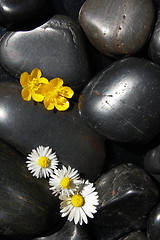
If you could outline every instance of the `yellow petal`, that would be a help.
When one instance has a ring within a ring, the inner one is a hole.
[[[50,90],[51,89],[50,84],[42,84],[39,88],[39,93],[43,95],[44,96],[48,95],[47,94]]]
[[[50,81],[50,85],[53,87],[61,87],[63,84],[63,80],[59,78],[55,78]]]
[[[51,102],[49,98],[45,98],[44,101],[44,105],[47,110],[53,110],[55,105],[55,104],[52,100]]]
[[[30,76],[33,78],[40,78],[42,75],[41,69],[40,71],[38,68],[34,68],[31,73]]]
[[[47,79],[43,77],[39,79],[39,83],[49,84],[49,83],[48,79]]]
[[[28,79],[29,75],[27,72],[23,72],[20,77],[20,83],[22,87],[25,87],[28,83],[29,77]]]
[[[28,101],[32,100],[31,99],[31,94],[28,88],[23,88],[21,92],[21,97],[22,95],[23,100]]]
[[[31,94],[34,101],[39,102],[43,101],[44,97],[43,95],[38,92],[32,91],[32,93]]]
[[[66,98],[59,96],[57,99],[56,103],[55,104],[55,108],[56,106],[57,110],[62,111],[64,111],[68,109],[69,107],[69,102]]]
[[[69,87],[65,86],[64,88],[63,86],[59,94],[64,97],[68,98],[72,98],[72,97],[74,93],[74,91]]]

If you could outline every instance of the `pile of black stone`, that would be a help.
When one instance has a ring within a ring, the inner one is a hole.
[[[158,0],[40,0],[24,1],[0,0],[0,7],[0,118],[0,239],[31,240],[89,240],[160,240],[160,201],[159,197],[160,185],[160,32],[160,4]],[[90,219],[88,225],[75,225],[60,217],[59,210],[59,202],[48,189],[48,181],[44,179],[36,179],[26,169],[26,156],[31,150],[39,145],[50,146],[58,153],[59,161],[66,166],[70,166],[78,169],[82,177],[94,182],[99,195],[99,205],[94,219]],[[34,101],[26,102],[21,98],[21,87],[19,83],[19,78],[22,72],[31,72],[33,68],[39,68],[47,79],[59,77],[76,92],[70,103],[70,107],[66,112],[48,111],[39,103],[35,105]]]

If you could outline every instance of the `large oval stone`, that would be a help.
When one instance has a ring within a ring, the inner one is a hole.
[[[84,89],[80,97],[79,104],[79,112],[84,121],[101,134],[107,138],[114,141],[126,143],[140,143],[148,141],[160,132],[160,79],[160,67],[145,59],[133,58],[127,58],[116,62],[108,68],[105,69],[92,79],[92,80]]]
[[[59,160],[64,165],[73,167],[83,173],[85,178],[93,179],[97,178],[101,171],[105,158],[105,148],[104,139],[86,125],[79,116],[76,102],[71,108],[71,109],[65,112],[47,111],[41,103],[34,105],[34,101],[26,102],[21,98],[21,88],[18,83],[0,82],[0,128],[1,138],[9,143],[26,155],[31,152],[32,149],[40,145],[52,147],[56,152],[58,154]]]
[[[134,165],[130,164],[122,164],[104,174],[97,180],[96,184],[96,188],[99,194],[99,201],[98,210],[95,216],[94,222],[99,226],[107,228],[125,228],[127,232],[128,230],[141,229],[145,228],[148,215],[159,199],[159,195],[158,190],[156,186],[147,173],[142,169]]]
[[[65,240],[63,239],[68,240],[90,240],[90,238],[87,233],[83,227],[79,225],[75,225],[73,222],[69,222],[67,221],[63,227],[62,228],[62,229],[55,233],[51,235],[47,236],[34,238],[33,240]],[[65,235],[65,239],[64,237]]]
[[[37,179],[33,177],[27,169],[25,161],[26,161],[25,156],[21,154],[10,146],[0,140],[0,187],[1,191],[0,198],[0,235],[33,235],[45,233],[51,229],[56,229],[58,225],[60,220],[59,207],[59,202],[58,198],[54,197],[49,190],[49,186],[47,181],[43,179]]]
[[[48,78],[50,80],[56,77],[60,77],[64,80],[65,84],[77,89],[81,88],[88,81],[89,75],[89,66],[84,45],[83,36],[81,31],[77,24],[72,21],[71,19],[66,16],[57,15],[53,17],[47,22],[41,26],[30,31],[9,32],[5,35],[3,37],[0,42],[0,61],[3,67],[13,75],[17,78],[24,71],[31,72],[32,69],[37,68],[41,69],[44,77]]]
[[[17,0],[11,1],[13,0],[1,0],[0,3],[0,25],[11,30],[20,30],[29,29],[42,24],[42,22],[44,23],[53,13],[52,5],[50,0],[44,0],[38,1],[40,0],[34,0],[30,1],[26,0],[21,1]]]
[[[154,23],[154,9],[153,4],[151,0],[92,0],[87,0],[83,5],[80,11],[79,16],[80,24],[91,43],[100,51],[107,55],[112,56],[116,56],[125,54],[130,55],[140,50],[146,43],[151,33],[152,28]]]

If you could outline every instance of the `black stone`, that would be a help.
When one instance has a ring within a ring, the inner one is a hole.
[[[147,240],[147,236],[142,232],[140,231],[137,231],[133,232],[129,234],[125,237],[118,239],[121,240]]]
[[[158,14],[157,21],[153,32],[152,35],[149,46],[148,53],[149,51],[149,56],[151,60],[159,65],[160,65],[160,11],[159,9]]]
[[[59,202],[58,198],[54,197],[49,190],[49,186],[47,181],[43,179],[38,179],[32,176],[27,169],[26,164],[26,157],[5,143],[0,140],[0,186],[1,190],[0,199],[1,212],[0,217],[0,235],[9,235],[9,236],[22,234],[30,235],[41,234],[46,232],[52,229],[56,229],[61,219],[59,212]]]
[[[121,0],[117,1],[109,0],[87,0],[83,5],[81,9],[79,14],[79,18],[80,24],[91,43],[100,51],[107,55],[112,56],[126,55],[130,55],[137,52],[145,45],[148,40],[152,30],[155,16],[155,12],[153,4],[151,0],[133,0]]]
[[[40,0],[34,0],[30,1],[26,0],[21,1],[17,0],[11,1],[13,0],[1,0],[0,3],[0,25],[10,30],[21,30],[30,29],[40,25],[50,18],[53,14],[53,7],[51,3],[51,0],[44,0],[38,1]]]
[[[66,16],[56,15],[43,25],[33,30],[29,31],[8,32],[6,35],[4,35],[0,42],[0,61],[3,67],[13,75],[16,77],[19,77],[21,73],[26,71],[30,73],[32,69],[37,68],[41,69],[43,73],[43,76],[50,80],[56,77],[60,77],[64,80],[65,84],[70,86],[77,90],[81,88],[88,81],[89,75],[89,66],[86,53],[84,46],[83,36],[78,24],[74,23],[71,19]]]
[[[88,240],[90,239],[88,235],[82,226],[78,225],[73,224],[75,223],[69,222],[67,221],[66,223],[61,230],[51,235],[47,236],[34,238],[33,240]]]
[[[160,174],[160,145],[159,145],[154,148],[148,151],[146,154],[144,162],[144,168],[149,172],[155,174]]]
[[[160,204],[158,204],[154,210],[152,212],[149,218],[148,223],[148,235],[147,235],[149,240],[159,240],[160,238]]]
[[[109,139],[117,142],[134,144],[137,143],[144,143],[150,140],[160,132],[160,107],[159,109],[160,101],[160,86],[159,82],[160,76],[160,67],[147,60],[138,58],[126,58],[115,63],[101,72],[91,80],[89,84],[84,89],[81,94],[79,101],[79,111],[81,116],[86,123],[95,130]]]
[[[99,194],[99,201],[98,210],[95,216],[94,223],[101,227],[108,228],[119,228],[126,229],[126,233],[138,229],[140,230],[145,228],[148,215],[157,202],[159,195],[158,191],[154,183],[144,170],[140,168],[135,165],[129,164],[122,164],[115,168],[104,174],[97,180],[96,184],[96,188]]]
[[[59,161],[66,166],[70,165],[72,167],[76,168],[79,172],[83,173],[85,178],[92,180],[98,177],[102,169],[105,158],[105,149],[104,138],[85,125],[79,116],[76,103],[68,111],[60,112],[49,111],[44,108],[43,104],[39,103],[35,106],[33,101],[27,102],[21,98],[21,86],[17,83],[2,82],[0,85],[0,137],[4,140],[12,145],[26,155],[31,152],[32,149],[40,145],[52,147],[55,150],[59,157]]]

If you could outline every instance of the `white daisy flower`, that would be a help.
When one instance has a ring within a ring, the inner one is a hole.
[[[93,186],[93,185],[91,182],[90,184],[88,180],[84,182],[76,193],[68,197],[67,195],[60,195],[60,200],[62,200],[62,201],[60,206],[61,210],[60,212],[62,217],[64,217],[68,215],[68,220],[70,221],[74,220],[75,225],[76,224],[79,223],[81,226],[84,221],[87,225],[88,221],[87,217],[91,218],[95,217],[92,215],[97,212],[96,207],[99,203],[98,198],[98,193]]]
[[[73,169],[69,166],[68,169],[64,166],[62,166],[62,169],[56,169],[51,177],[49,181],[49,185],[53,187],[50,188],[51,191],[52,189],[54,195],[56,196],[59,194],[66,194],[68,197],[70,194],[74,194],[74,191],[76,191],[78,187],[79,184],[81,184],[81,182],[79,174],[77,170]]]
[[[40,146],[35,149],[33,149],[31,153],[27,156],[28,161],[26,161],[28,170],[32,172],[34,177],[40,178],[45,177],[45,178],[52,174],[54,169],[56,169],[56,168],[58,164],[58,159],[55,152],[53,154],[52,149],[52,148]]]

